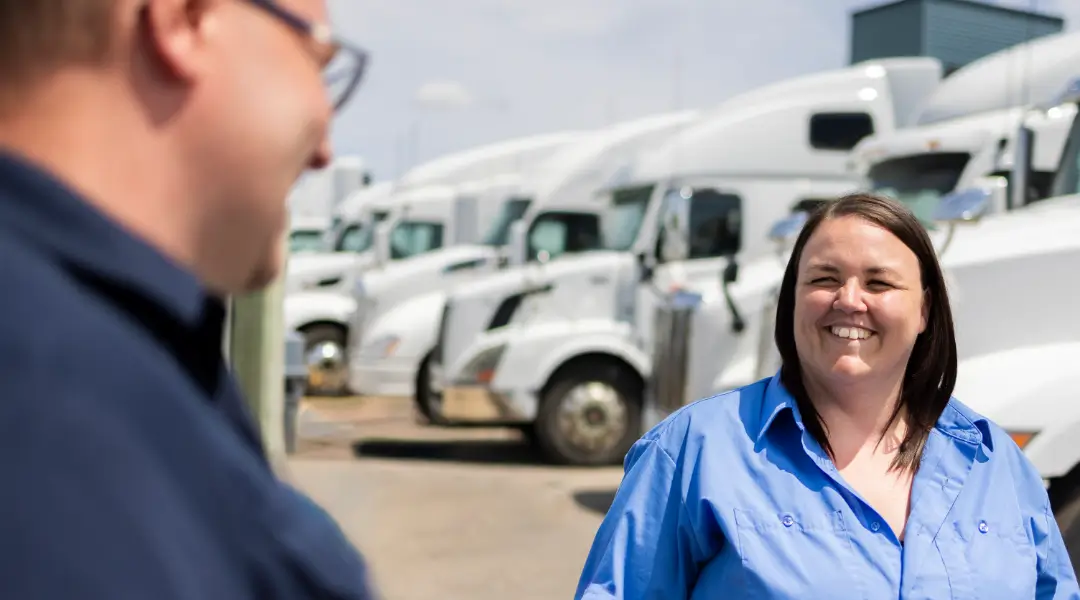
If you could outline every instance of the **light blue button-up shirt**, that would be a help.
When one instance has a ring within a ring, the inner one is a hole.
[[[805,431],[798,407],[777,376],[682,408],[644,435],[626,455],[624,479],[591,547],[576,593],[576,600],[777,599],[952,599],[1003,600],[1080,598],[1076,579],[1039,474],[1004,431],[953,398],[930,434],[912,490],[911,509],[902,544],[882,517],[846,483],[819,444]]]

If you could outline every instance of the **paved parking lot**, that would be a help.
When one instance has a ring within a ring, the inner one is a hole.
[[[544,466],[515,432],[499,430],[445,430],[416,426],[407,399],[338,399],[307,402],[300,416],[301,445],[289,464],[289,477],[333,513],[371,562],[381,592],[386,600],[550,600],[571,598],[588,548],[622,474],[619,468],[581,469]]]

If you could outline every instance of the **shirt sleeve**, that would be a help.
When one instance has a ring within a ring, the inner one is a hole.
[[[1037,578],[1036,600],[1080,600],[1080,593],[1070,557],[1066,549],[1061,532],[1047,502],[1041,517],[1035,519],[1034,535],[1036,547],[1038,577]]]
[[[676,463],[655,441],[644,439],[638,441],[627,454],[624,476],[609,510],[599,528],[583,569],[574,600],[677,600],[689,597],[705,553],[679,488]]]

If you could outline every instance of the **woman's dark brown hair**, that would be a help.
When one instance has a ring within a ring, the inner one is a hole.
[[[857,217],[891,232],[916,255],[920,268],[922,285],[929,308],[926,328],[916,339],[902,382],[900,398],[885,430],[904,412],[908,416],[909,426],[891,468],[913,471],[917,468],[929,434],[951,397],[957,375],[957,356],[953,323],[945,281],[933,244],[923,226],[906,206],[887,197],[857,192],[819,206],[810,214],[795,243],[782,280],[777,306],[774,337],[782,360],[781,380],[796,401],[808,431],[831,456],[824,422],[811,403],[804,385],[794,332],[795,292],[801,255],[810,237],[824,220],[850,216]]]

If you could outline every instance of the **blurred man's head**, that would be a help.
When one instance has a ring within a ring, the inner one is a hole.
[[[229,293],[253,289],[269,282],[281,268],[287,193],[306,168],[323,168],[331,158],[327,131],[342,87],[360,74],[363,60],[358,52],[342,48],[328,36],[326,0],[5,0],[0,3],[0,130],[0,141],[45,164],[113,216],[194,270],[212,289]],[[335,88],[328,87],[326,69],[332,58],[347,66]]]

